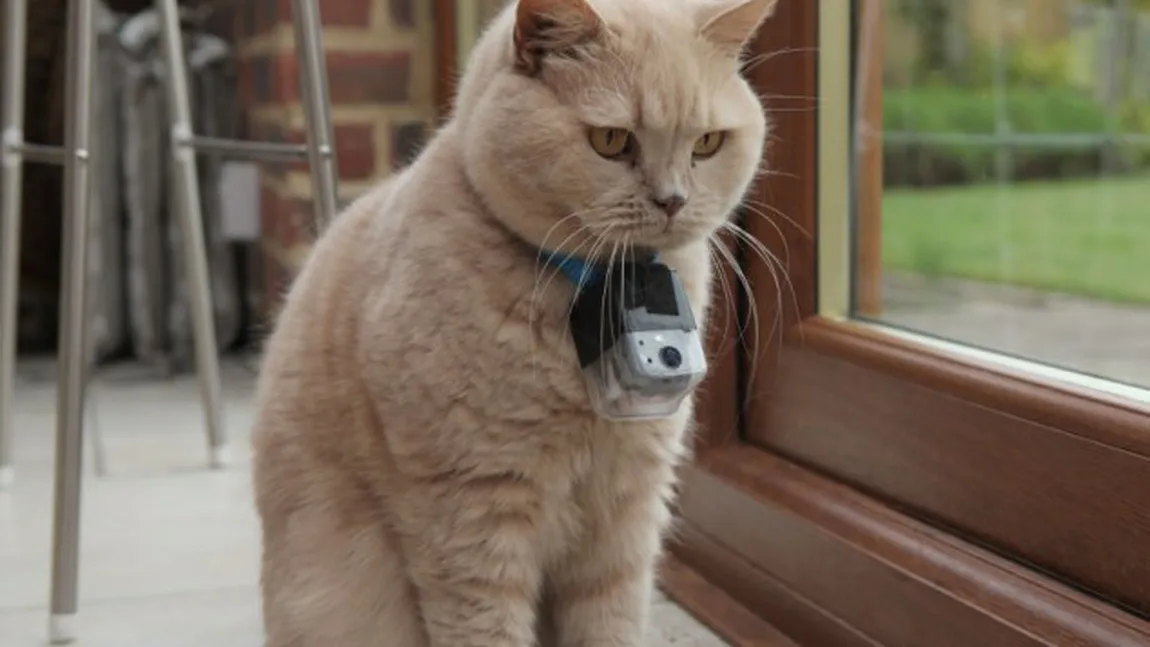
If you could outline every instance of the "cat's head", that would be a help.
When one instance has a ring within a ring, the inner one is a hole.
[[[461,138],[466,172],[489,209],[530,244],[585,256],[607,254],[621,242],[657,250],[673,248],[710,236],[741,202],[758,170],[768,127],[760,100],[739,73],[741,55],[778,0],[514,0],[478,43],[461,85],[452,126]]]

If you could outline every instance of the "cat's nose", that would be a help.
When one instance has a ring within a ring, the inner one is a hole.
[[[673,217],[679,213],[686,204],[687,200],[685,196],[677,194],[672,194],[668,196],[652,196],[652,200],[654,204],[666,213],[667,217]]]

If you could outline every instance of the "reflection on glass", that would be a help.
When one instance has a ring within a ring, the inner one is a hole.
[[[856,224],[855,314],[948,339],[1136,385],[1150,386],[1150,73],[1150,2],[1139,0],[856,0]]]

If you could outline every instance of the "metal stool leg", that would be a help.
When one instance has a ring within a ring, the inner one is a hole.
[[[53,552],[51,598],[50,637],[53,644],[69,643],[75,639],[73,622],[78,602],[79,525],[81,498],[85,377],[88,366],[88,354],[85,342],[86,315],[88,226],[91,198],[89,158],[93,107],[92,85],[96,54],[94,0],[72,0],[69,14],[67,76],[68,114],[65,139],[65,214],[63,266],[62,321],[60,330],[58,386]]]
[[[178,7],[175,0],[155,0],[155,6],[161,18],[165,61],[167,70],[168,108],[171,119],[171,136],[175,167],[174,188],[184,247],[184,254],[189,285],[189,297],[193,320],[196,360],[209,444],[211,467],[222,468],[229,462],[229,450],[222,415],[220,372],[205,238],[202,220],[202,212],[187,75]]]
[[[90,439],[93,458],[93,469],[95,474],[99,479],[108,476],[108,468],[107,451],[102,431],[97,404],[98,399],[91,389],[91,371],[89,371],[85,386],[86,395],[84,416],[85,422],[85,435]],[[93,367],[95,362],[89,361],[87,366]]]
[[[300,82],[307,124],[308,157],[313,186],[313,205],[317,234],[325,230],[337,214],[337,172],[333,146],[334,137],[331,114],[329,88],[326,71],[322,23],[315,0],[292,0],[293,24],[297,49],[299,53]]]
[[[19,269],[23,160],[20,150],[23,144],[27,18],[27,0],[7,0],[5,8],[6,42],[3,105],[3,128],[0,154],[2,158],[2,175],[0,179],[0,190],[3,194],[0,210],[0,491],[10,485],[14,477],[14,391],[18,313]]]

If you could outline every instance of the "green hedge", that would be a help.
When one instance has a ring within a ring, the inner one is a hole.
[[[955,87],[935,87],[904,90],[887,90],[884,99],[884,129],[889,132],[991,135],[995,132],[998,102],[993,92]],[[884,170],[887,184],[895,186],[923,186],[993,182],[997,177],[996,146],[984,144],[898,142],[888,141],[885,148]],[[1107,118],[1101,106],[1089,96],[1071,88],[1029,88],[1007,91],[1001,100],[1015,134],[1078,134],[1107,132]],[[1010,150],[1011,176],[1013,180],[1029,180],[1095,176],[1100,173],[1108,156],[1105,145],[1083,144],[1070,147],[1018,146]],[[1110,156],[1128,170],[1150,164],[1150,150],[1118,151]],[[1124,110],[1124,128],[1131,132],[1143,131],[1147,122],[1144,109]]]

